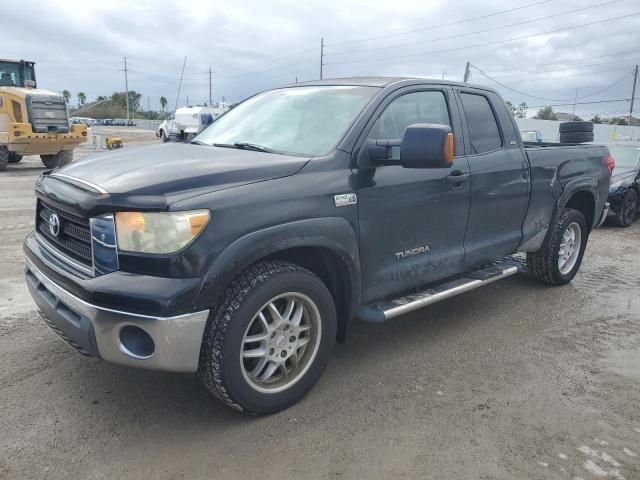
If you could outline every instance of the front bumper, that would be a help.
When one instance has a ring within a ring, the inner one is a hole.
[[[97,306],[80,299],[60,286],[43,273],[31,260],[27,257],[25,272],[28,287],[43,317],[52,330],[70,345],[81,353],[97,357],[112,363],[150,369],[179,372],[193,372],[197,371],[201,343],[209,312],[208,310],[170,317],[150,316]],[[149,337],[152,343],[150,349]]]
[[[0,138],[0,142],[6,143],[10,151],[14,152],[21,155],[34,155],[55,154],[63,150],[68,150],[74,148],[81,143],[87,141],[88,134],[86,125],[71,125],[69,133],[34,133],[31,124],[27,123],[10,123],[7,133],[2,136],[7,138]]]

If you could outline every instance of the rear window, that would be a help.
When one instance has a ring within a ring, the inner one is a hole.
[[[487,98],[481,95],[474,94],[462,93],[461,98],[467,124],[472,151],[475,155],[498,149],[502,146],[502,141],[499,128],[494,114]]]

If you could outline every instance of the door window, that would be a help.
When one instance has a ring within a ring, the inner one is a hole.
[[[502,146],[502,140],[497,122],[495,116],[487,98],[481,95],[461,93],[461,100],[466,119],[472,151],[473,154],[479,154],[498,149]]]
[[[369,135],[369,139],[401,139],[406,128],[410,125],[420,123],[451,125],[449,113],[445,96],[442,91],[423,91],[406,94],[392,101],[383,112],[374,125]],[[392,159],[399,160],[399,147],[392,147]]]

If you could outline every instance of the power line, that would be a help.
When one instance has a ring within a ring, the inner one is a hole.
[[[571,103],[567,103],[551,104],[541,105],[529,106],[529,108],[543,108],[549,106],[565,106],[582,105],[601,104],[610,103],[627,102],[631,101],[630,97],[625,99],[616,99],[595,101],[583,102],[575,102],[571,101]],[[635,97],[635,101],[639,99],[638,97]]]
[[[520,90],[515,89],[503,83],[488,75],[475,65],[471,64],[469,65],[472,67],[485,77],[490,80],[504,88],[515,93],[528,97],[542,100],[555,101],[568,101],[571,99],[553,99],[544,97],[540,97],[535,95],[529,94]],[[625,79],[632,72],[628,71],[621,78],[617,80],[612,84],[598,91],[581,97],[577,97],[575,100],[583,99],[594,96],[607,90],[615,86]]]
[[[640,58],[640,57],[636,57],[621,61],[604,62],[593,64],[585,64],[572,66],[568,66],[567,68],[547,70],[536,70],[532,72],[526,72],[494,76],[492,71],[491,74],[496,78],[509,78],[535,75],[539,75],[551,73],[563,72],[583,69],[584,68],[590,68],[605,65],[620,65],[624,63],[634,62]],[[536,66],[533,65],[526,68],[533,68]],[[620,67],[623,68],[627,68],[627,65]],[[614,70],[610,68],[604,71]],[[591,72],[583,72],[586,73],[593,73]]]
[[[532,23],[548,19],[583,11],[623,1],[624,0],[611,0],[601,3],[563,12],[528,20],[518,22],[506,25],[453,35],[432,39],[388,46],[371,48],[352,51],[340,52],[333,53],[329,52],[328,56],[350,55],[355,54],[374,51],[378,51],[404,47],[431,43],[444,40],[448,40],[457,38],[495,31],[499,30]]]
[[[635,49],[631,50],[602,55],[589,57],[585,57],[577,59],[572,60],[572,59],[563,60],[552,62],[539,64],[527,65],[532,68],[551,65],[571,63],[571,62],[597,59],[607,57],[614,57],[620,55],[637,54],[639,49]],[[513,66],[508,67],[504,67],[502,64],[498,66],[485,66],[486,69],[491,69],[491,73],[495,73],[505,71],[513,71]]]
[[[590,94],[580,97],[578,98],[582,99],[591,97],[599,94],[617,85],[621,82],[627,78],[627,76],[632,72],[627,72],[619,79],[612,84],[602,89]]]
[[[544,97],[541,97],[529,94],[526,93],[508,86],[504,84],[483,72],[480,68],[472,64],[469,65],[476,70],[482,75],[488,79],[499,85],[504,88],[515,93],[528,97],[541,100],[556,101],[567,101],[570,99],[552,99]]]
[[[370,63],[416,57],[418,56],[433,55],[474,48],[501,44],[556,33],[609,22],[622,19],[626,19],[635,16],[640,15],[640,11],[631,13],[610,18],[571,26],[528,35],[493,41],[440,50],[423,52],[412,54],[390,56],[366,60],[353,60],[346,62],[328,62],[324,65],[354,64],[355,63]]]
[[[334,46],[350,44],[364,42],[374,40],[390,38],[431,30],[438,29],[473,21],[487,18],[511,12],[524,9],[543,4],[548,3],[555,0],[544,0],[533,3],[493,13],[461,20],[444,24],[440,24],[413,30],[392,34],[370,37],[359,39],[327,44],[326,46]]]

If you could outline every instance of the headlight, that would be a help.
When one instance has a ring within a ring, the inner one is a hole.
[[[211,215],[207,209],[181,212],[117,212],[115,216],[118,249],[122,251],[145,253],[164,254],[177,252],[189,244],[202,232],[209,221]]]
[[[614,191],[621,187],[623,182],[624,181],[620,180],[614,183],[609,186],[609,191]]]

